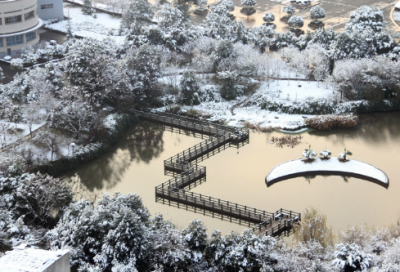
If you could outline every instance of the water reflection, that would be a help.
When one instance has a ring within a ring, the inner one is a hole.
[[[99,158],[65,175],[72,182],[77,180],[86,187],[89,191],[100,190],[104,189],[108,190],[116,186],[122,179],[132,162],[143,162],[147,164],[152,160],[160,156],[163,150],[164,143],[163,138],[164,129],[162,125],[156,125],[148,122],[144,122],[134,127],[127,132],[125,137],[111,151]]]
[[[207,181],[192,187],[190,191],[273,212],[281,208],[300,212],[311,205],[327,215],[329,222],[337,233],[345,229],[348,224],[354,225],[367,223],[379,227],[388,225],[397,218],[400,210],[400,200],[398,196],[400,184],[396,182],[398,174],[398,165],[395,159],[400,151],[399,133],[400,113],[377,114],[379,121],[372,123],[366,123],[353,130],[313,131],[302,134],[302,143],[292,148],[285,147],[280,148],[270,144],[266,139],[282,136],[280,132],[263,133],[251,132],[251,144],[246,144],[238,153],[236,147],[221,147],[219,152],[199,159],[199,164],[207,167]],[[106,192],[137,193],[142,197],[144,204],[152,214],[161,213],[167,219],[171,220],[179,227],[184,227],[192,220],[199,218],[209,227],[209,232],[216,228],[225,233],[235,230],[240,232],[249,226],[233,224],[220,218],[208,216],[200,211],[194,213],[188,209],[182,209],[156,202],[153,188],[169,178],[164,171],[163,160],[202,141],[201,135],[152,123],[141,123],[131,130],[127,135],[110,153],[71,172],[67,176],[82,187],[75,192],[85,192],[94,199]],[[380,189],[375,184],[358,179],[339,176],[315,176],[294,178],[267,188],[265,184],[265,176],[277,164],[301,157],[302,152],[310,143],[315,151],[329,149],[334,157],[346,147],[353,151],[352,159],[361,160],[373,165],[384,171],[392,181],[389,189]]]

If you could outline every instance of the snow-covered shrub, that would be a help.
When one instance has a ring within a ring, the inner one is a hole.
[[[360,247],[355,244],[336,244],[336,250],[334,254],[336,259],[332,263],[339,267],[345,272],[350,271],[363,271],[367,270],[370,265],[370,261],[372,260],[372,256],[370,254],[366,254],[362,251],[361,251]]]
[[[345,161],[347,160],[347,156],[351,156],[352,154],[353,153],[345,148],[343,152],[340,153],[338,157],[340,158],[338,159],[343,159]]]
[[[332,115],[320,115],[322,116],[311,117],[306,119],[305,122],[307,125],[313,128],[320,130],[329,130],[333,128],[352,128],[358,125],[358,117],[356,116],[348,115],[344,116]]]
[[[314,158],[317,154],[315,151],[311,149],[311,145],[309,145],[309,148],[304,150],[302,155],[308,160],[310,160]]]
[[[329,157],[331,154],[332,153],[328,150],[322,150],[319,154],[321,157],[325,159],[329,158]]]
[[[184,70],[180,83],[180,85],[182,100],[185,105],[196,105],[200,104],[199,98],[198,95],[199,88],[200,88],[197,80],[195,74],[191,71],[186,70],[185,72]]]
[[[14,71],[19,71],[23,69],[24,65],[24,63],[23,59],[19,58],[13,58],[11,61],[11,69],[16,70]]]
[[[369,238],[369,234],[364,225],[358,225],[356,226],[351,226],[341,233],[342,239],[341,237],[341,242],[345,244],[355,244],[363,248],[367,245]]]
[[[23,217],[25,216],[18,217],[20,218],[15,219],[15,215],[13,215],[11,211],[1,208],[0,209],[0,246],[3,246],[7,244],[11,244],[14,246],[18,245],[19,241],[31,238],[31,234],[29,228],[24,224]]]
[[[203,222],[197,219],[189,223],[188,228],[185,228],[182,232],[183,241],[188,247],[191,251],[192,256],[192,260],[195,264],[201,262],[203,257],[202,253],[205,249],[208,243],[208,239],[207,230]]]

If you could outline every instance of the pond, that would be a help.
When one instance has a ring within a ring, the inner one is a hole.
[[[192,191],[256,208],[273,212],[280,208],[301,212],[307,207],[312,206],[325,213],[336,237],[349,225],[365,224],[378,227],[387,226],[399,217],[400,206],[397,156],[400,152],[400,112],[375,114],[376,121],[363,123],[357,129],[325,131],[307,131],[301,135],[301,143],[294,147],[278,147],[270,142],[271,137],[281,137],[285,134],[276,131],[268,133],[251,132],[249,143],[242,148],[231,147],[209,157],[198,164],[207,167],[206,181],[191,189]],[[204,221],[210,232],[214,229],[219,229],[225,234],[232,230],[241,231],[249,226],[237,224],[203,215],[201,211],[195,212],[157,202],[155,198],[155,187],[171,177],[164,175],[163,160],[202,141],[200,135],[182,130],[171,129],[162,125],[148,122],[141,122],[127,132],[125,137],[108,153],[63,176],[73,182],[76,198],[97,199],[105,192],[138,193],[152,215],[161,214],[181,228],[185,227],[190,221],[198,218]],[[317,152],[328,148],[336,157],[345,147],[353,152],[352,158],[372,164],[385,172],[389,178],[389,187],[385,188],[369,181],[338,176],[300,177],[278,182],[267,188],[265,182],[265,177],[271,169],[282,162],[301,157],[302,151],[310,145]]]

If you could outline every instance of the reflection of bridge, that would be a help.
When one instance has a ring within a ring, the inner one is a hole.
[[[156,114],[137,111],[136,113],[140,118],[158,122],[175,127],[190,130],[199,133],[209,135],[209,137],[200,143],[173,156],[164,161],[164,167],[166,171],[180,173],[175,175],[167,181],[156,187],[156,200],[167,199],[169,204],[176,203],[178,207],[182,204],[187,207],[193,207],[195,211],[200,209],[209,214],[218,214],[223,218],[225,217],[238,220],[257,224],[252,230],[261,232],[263,229],[267,229],[266,235],[276,236],[291,230],[294,222],[298,222],[301,218],[301,214],[296,212],[281,209],[273,213],[224,200],[184,190],[205,177],[206,173],[206,167],[200,166],[196,163],[209,157],[210,152],[219,152],[226,149],[227,146],[234,144],[239,147],[249,140],[249,133],[248,129],[238,129],[193,119],[177,115],[163,113]]]

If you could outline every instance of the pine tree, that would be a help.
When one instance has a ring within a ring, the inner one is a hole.
[[[275,17],[273,13],[269,12],[268,12],[264,14],[263,17],[264,22],[269,25],[270,24],[275,20]]]
[[[324,9],[319,5],[316,5],[310,9],[310,15],[311,19],[316,20],[324,18],[326,14]]]

